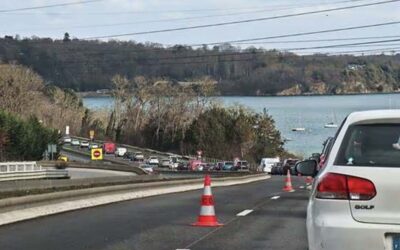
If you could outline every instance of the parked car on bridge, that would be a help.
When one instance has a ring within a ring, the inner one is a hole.
[[[114,154],[116,150],[116,144],[112,142],[104,142],[102,147],[104,155],[105,154]]]
[[[398,197],[398,191],[400,175],[400,148],[396,146],[400,143],[400,110],[378,110],[370,111],[356,112],[349,115],[337,132],[325,166],[320,171],[316,160],[309,160],[297,163],[296,169],[304,175],[315,177],[307,210],[307,225],[309,249],[314,250],[323,248],[328,250],[349,249],[355,250],[374,249],[399,249],[400,241],[400,200],[393,197]]]
[[[193,171],[199,171],[199,168],[202,163],[202,161],[200,160],[195,159],[197,160],[190,160],[188,164],[188,170]]]
[[[142,165],[138,166],[147,172],[152,173],[154,173],[154,165],[148,164],[141,164]]]
[[[180,171],[185,171],[189,170],[189,166],[188,162],[179,162],[178,167],[177,165],[177,170]]]
[[[147,161],[147,163],[153,165],[157,165],[157,166],[159,165],[159,161],[157,156],[150,156]]]
[[[72,140],[72,138],[68,136],[65,136],[63,139],[63,143],[66,144],[70,144]]]
[[[234,163],[230,161],[225,161],[227,162],[223,162],[222,170],[229,171],[233,170],[234,164]]]
[[[71,145],[74,146],[80,146],[80,141],[77,139],[72,139],[71,141]]]
[[[142,152],[136,152],[135,151],[133,160],[136,161],[144,161],[145,156],[144,155]]]
[[[160,167],[167,168],[172,168],[172,163],[169,158],[167,159],[161,159],[160,163]]]
[[[235,166],[233,166],[231,170],[236,171],[240,171],[241,169],[241,171],[245,170],[249,170],[249,163],[247,161],[241,160],[237,162]]]
[[[88,141],[81,141],[80,143],[80,147],[83,148],[89,148],[89,144],[90,145]]]
[[[128,151],[123,155],[123,159],[128,159],[126,160],[134,161],[134,159],[135,153],[133,152]]]
[[[99,144],[92,142],[90,143],[88,148],[91,149],[99,148],[100,147]]]
[[[117,147],[115,151],[115,156],[118,157],[123,157],[126,152],[127,152],[127,148],[123,147]]]

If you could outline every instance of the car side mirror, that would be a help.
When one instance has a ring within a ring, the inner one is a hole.
[[[296,163],[295,168],[297,172],[304,176],[310,176],[314,177],[317,173],[317,161],[313,160],[306,160],[304,161],[303,161]]]

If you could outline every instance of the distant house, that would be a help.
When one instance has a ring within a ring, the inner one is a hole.
[[[206,82],[204,81],[178,81],[178,84],[182,86],[187,86],[200,85]],[[213,80],[213,81],[210,82],[215,85],[216,84],[218,84],[218,81]]]
[[[354,70],[354,71],[363,69],[365,66],[366,65],[356,64],[348,64],[346,68],[349,70]]]
[[[95,92],[98,94],[109,94],[110,92],[110,90],[108,89],[100,89]]]

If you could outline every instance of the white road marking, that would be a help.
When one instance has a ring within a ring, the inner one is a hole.
[[[237,216],[245,216],[251,213],[252,211],[253,213],[253,210],[247,209],[237,214]]]
[[[178,250],[191,250],[189,249],[175,249]]]
[[[280,196],[274,196],[269,199],[274,200],[281,198],[280,197]]]

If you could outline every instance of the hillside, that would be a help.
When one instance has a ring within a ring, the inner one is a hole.
[[[284,53],[253,48],[241,49],[226,44],[221,46],[195,48],[183,46],[176,46],[165,48],[158,44],[147,44],[113,41],[108,42],[77,40],[55,40],[43,38],[23,39],[15,39],[11,36],[0,40],[0,61],[4,63],[16,63],[30,67],[37,72],[49,83],[62,88],[69,88],[79,91],[92,91],[111,88],[111,79],[115,74],[120,74],[130,78],[141,75],[150,78],[155,78],[178,82],[192,82],[207,76],[217,82],[217,89],[221,95],[282,95],[368,93],[399,91],[400,85],[400,54],[395,55],[363,56],[356,57],[348,55],[336,56],[321,55],[299,56],[289,53]]]

